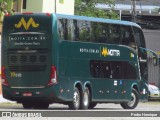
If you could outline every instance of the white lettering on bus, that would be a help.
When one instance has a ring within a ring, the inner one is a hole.
[[[120,51],[119,50],[111,49],[109,50],[108,48],[109,55],[112,56],[120,56]]]
[[[80,52],[83,53],[99,53],[101,52],[97,49],[92,49],[84,48],[80,48]]]
[[[46,37],[44,36],[32,37],[34,36],[30,37],[19,37],[13,36],[9,36],[9,41],[18,41],[19,40],[23,41],[26,40],[24,41],[28,40],[26,41],[39,40],[46,40]]]

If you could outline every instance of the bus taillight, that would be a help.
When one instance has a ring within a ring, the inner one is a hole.
[[[50,79],[48,83],[48,86],[50,86],[57,83],[57,74],[56,67],[54,66],[51,67],[50,75]]]
[[[10,14],[8,13],[6,14],[4,15],[6,16],[10,16]]]
[[[51,14],[50,13],[46,13],[47,16],[51,16]]]
[[[6,86],[10,86],[9,85],[6,79],[5,71],[5,67],[3,65],[2,68],[2,85]]]

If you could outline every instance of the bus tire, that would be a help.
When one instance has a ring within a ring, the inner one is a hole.
[[[84,110],[88,109],[90,101],[90,93],[88,88],[86,87],[85,86],[84,90],[81,103],[81,108]]]
[[[132,89],[132,93],[131,94],[132,100],[128,102],[125,102],[121,103],[122,108],[127,109],[133,109],[138,105],[139,99],[138,92],[134,89]]]
[[[80,98],[80,93],[77,87],[75,87],[74,90],[73,94],[73,98],[72,102],[70,102],[68,106],[69,106],[69,109],[76,110],[78,110],[80,107],[80,102],[81,96]]]
[[[91,109],[92,109],[98,104],[96,103],[91,103],[93,102],[90,103],[88,108]]]
[[[33,106],[33,104],[29,102],[23,102],[22,105],[24,109],[31,109]]]

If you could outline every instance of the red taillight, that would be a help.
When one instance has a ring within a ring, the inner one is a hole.
[[[48,83],[48,86],[50,86],[57,83],[57,74],[56,67],[54,66],[51,67],[50,75],[50,79]]]
[[[47,16],[51,16],[51,14],[50,13],[46,13]]]
[[[10,16],[10,14],[8,13],[6,14],[4,15],[6,16]]]
[[[9,85],[6,79],[5,70],[5,68],[6,67],[2,66],[2,80],[1,78],[2,82],[2,85],[9,86]]]

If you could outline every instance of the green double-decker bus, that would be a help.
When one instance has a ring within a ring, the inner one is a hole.
[[[139,101],[147,101],[148,97],[147,78],[147,55],[145,42],[142,30],[137,24],[130,22],[98,18],[80,16],[62,15],[55,14],[21,13],[23,14],[10,15],[6,15],[3,22],[2,45],[2,81],[3,97],[12,101],[17,101],[17,103],[22,103],[23,107],[28,109],[31,108],[48,108],[51,103],[60,103],[68,105],[70,109],[92,109],[99,103],[119,103],[125,109],[134,109],[137,105]]]

